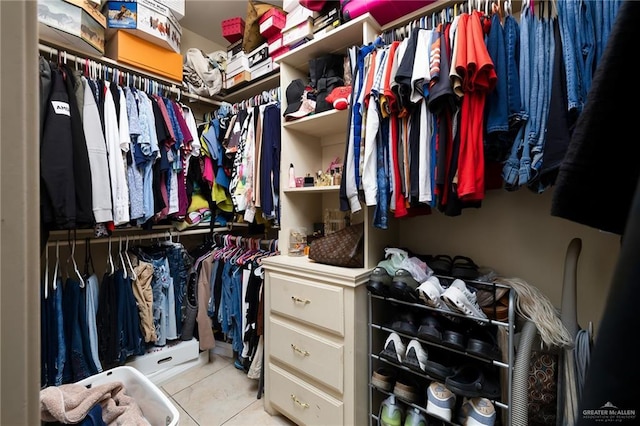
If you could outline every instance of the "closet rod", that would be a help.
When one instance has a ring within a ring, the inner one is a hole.
[[[124,239],[128,236],[130,240],[136,240],[141,239],[145,240],[165,238],[172,237],[170,238],[192,235],[198,235],[211,233],[209,228],[203,228],[201,229],[194,229],[177,232],[163,231],[165,232],[151,233],[123,234],[111,237],[112,244],[120,239]],[[104,238],[96,238],[92,239],[86,238],[75,238],[75,244],[84,244],[88,240],[91,244],[108,243],[110,238],[102,237]],[[47,247],[64,246],[69,245],[70,241],[67,239],[60,238],[58,239],[47,241]]]
[[[84,63],[87,59],[122,71],[131,73],[143,78],[156,81],[165,85],[171,93],[189,98],[190,100],[203,102],[218,106],[223,103],[216,100],[210,99],[181,90],[178,85],[183,83],[173,80],[167,79],[159,75],[148,72],[136,67],[125,65],[104,56],[100,57],[94,55],[76,52],[61,46],[55,46],[39,43],[39,51],[46,54],[59,56],[62,52],[66,53],[66,57],[67,61],[75,61],[80,65],[84,66]]]

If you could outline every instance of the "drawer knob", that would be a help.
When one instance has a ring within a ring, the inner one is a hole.
[[[305,356],[310,356],[310,354],[308,351],[300,349],[296,345],[292,344],[291,343],[291,348],[295,351]]]
[[[291,296],[291,299],[296,303],[309,304],[311,303],[311,301],[307,299],[302,299],[295,296]]]
[[[297,404],[304,408],[309,408],[309,404],[301,402],[294,394],[291,394],[291,399]]]

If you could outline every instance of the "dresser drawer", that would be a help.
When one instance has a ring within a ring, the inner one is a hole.
[[[312,377],[343,394],[343,381],[344,345],[333,342],[319,336],[307,330],[287,324],[275,318],[269,318],[270,326],[269,352],[271,356]]]
[[[323,426],[344,424],[343,405],[342,401],[337,400],[296,377],[288,372],[270,363],[270,381],[269,385],[271,403],[278,407],[280,411],[292,419],[298,424],[305,425],[316,425]]]
[[[270,299],[270,307],[272,312],[276,312],[316,326],[324,328],[339,335],[344,337],[344,293],[341,287],[315,283],[310,280],[286,275],[275,272],[268,272]]]

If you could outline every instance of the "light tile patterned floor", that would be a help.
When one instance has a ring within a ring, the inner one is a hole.
[[[193,368],[162,384],[161,388],[172,400],[180,413],[179,426],[253,426],[266,425],[291,426],[295,424],[282,416],[272,416],[263,410],[263,400],[257,398],[259,381],[248,378],[246,373],[234,367],[233,359],[218,355],[211,355],[209,363]]]

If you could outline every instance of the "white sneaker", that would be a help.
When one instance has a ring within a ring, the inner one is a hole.
[[[422,346],[417,340],[413,339],[407,346],[403,364],[407,366],[411,369],[418,372],[423,373],[425,372],[425,365],[428,358],[427,353]]]
[[[468,316],[470,316],[485,319],[489,319],[478,304],[475,294],[467,288],[466,284],[461,279],[455,279],[453,283],[443,292],[441,298],[451,309],[458,311]]]
[[[444,293],[445,289],[441,286],[439,278],[435,275],[431,275],[427,280],[423,282],[417,287],[417,291],[420,298],[426,305],[436,308],[449,310],[448,309],[441,299],[441,295]]]
[[[402,365],[406,351],[406,345],[402,341],[400,337],[397,333],[393,332],[387,337],[385,342],[384,349],[380,352],[380,356],[394,363]]]
[[[496,411],[494,406],[489,399],[481,397],[477,397],[475,398],[464,398],[463,404],[459,412],[459,423],[466,426],[494,426],[496,419]]]
[[[456,395],[447,388],[443,383],[433,381],[427,389],[427,402],[426,409],[427,413],[437,416],[447,421],[451,421],[454,408],[456,404]]]

